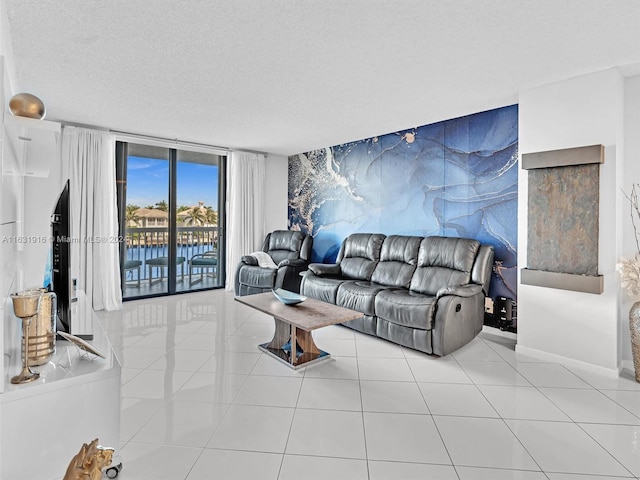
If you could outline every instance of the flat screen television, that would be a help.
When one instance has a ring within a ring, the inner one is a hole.
[[[67,333],[71,333],[71,299],[72,289],[70,249],[70,197],[69,192],[70,184],[68,179],[55,205],[51,220],[52,246],[52,289],[55,293],[57,298],[57,330],[61,330]]]

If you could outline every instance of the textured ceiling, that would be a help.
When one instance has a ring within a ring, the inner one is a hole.
[[[543,84],[617,66],[640,64],[640,0],[571,0],[224,0],[1,0],[6,4],[19,90],[37,94],[47,105],[48,119],[228,147],[249,149],[286,155],[347,142],[516,103],[520,91]],[[622,72],[639,73],[633,65]]]

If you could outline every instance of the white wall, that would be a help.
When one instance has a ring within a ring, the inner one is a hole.
[[[264,190],[265,200],[265,234],[274,230],[288,230],[288,157],[270,154],[266,158],[265,172],[266,182]]]
[[[2,348],[0,359],[0,393],[4,392],[4,378],[6,374],[12,351],[11,345],[15,343],[14,339],[18,337],[20,331],[17,319],[13,315],[13,311],[8,295],[19,287],[19,276],[17,267],[20,253],[17,244],[5,240],[15,237],[19,232],[19,210],[21,206],[21,198],[22,178],[15,176],[6,176],[2,174],[6,169],[9,159],[4,157],[4,115],[8,101],[14,94],[16,86],[12,47],[5,2],[0,2],[0,137],[2,141],[0,147],[2,154],[0,173],[0,323],[0,348]]]
[[[625,159],[624,166],[621,176],[621,187],[624,192],[630,192],[633,183],[640,183],[640,75],[625,78],[624,89],[625,94],[624,117],[624,155]],[[620,302],[619,316],[620,322],[619,341],[621,357],[624,367],[633,371],[630,337],[628,325],[628,313],[633,301],[638,300],[627,295],[620,295]],[[633,227],[629,219],[630,208],[628,203],[620,193],[623,226],[622,245],[622,256],[631,257],[638,254]]]
[[[619,343],[619,298],[615,268],[616,261],[621,252],[620,238],[622,230],[619,192],[624,149],[623,140],[624,80],[616,68],[531,89],[521,93],[519,101],[519,146],[521,154],[542,151],[598,144],[605,145],[605,161],[600,170],[600,200],[599,273],[604,276],[604,294],[596,295],[520,284],[518,298],[518,351],[533,354],[599,369],[606,373],[617,374],[620,358]],[[519,176],[519,193],[518,264],[520,268],[527,266],[527,171],[521,170]]]

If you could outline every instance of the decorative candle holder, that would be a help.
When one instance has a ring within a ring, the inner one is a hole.
[[[41,290],[26,290],[11,295],[14,310],[14,314],[22,320],[22,334],[23,338],[22,349],[22,371],[17,375],[11,378],[11,384],[21,384],[31,382],[39,378],[39,373],[32,372],[29,366],[28,358],[29,352],[29,333],[28,331],[31,320],[38,314],[41,302],[44,292]]]

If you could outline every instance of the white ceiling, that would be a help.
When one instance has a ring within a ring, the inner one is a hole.
[[[113,0],[1,0],[6,4],[19,89],[39,96],[47,106],[47,119],[222,146],[287,155],[383,134],[515,103],[520,90],[620,65],[627,75],[640,73],[640,0],[627,0]]]

